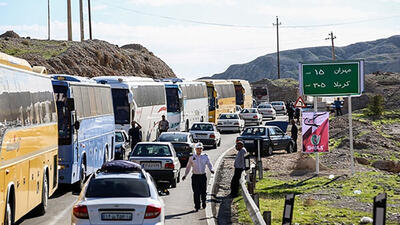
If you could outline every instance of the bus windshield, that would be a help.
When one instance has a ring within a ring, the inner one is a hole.
[[[126,89],[112,89],[113,106],[114,110],[115,123],[118,124],[129,124],[129,112],[130,107],[128,99],[128,90]]]
[[[253,94],[256,96],[264,96],[268,95],[268,91],[265,89],[261,88],[257,88],[256,90],[255,88]]]
[[[167,107],[167,112],[180,112],[180,106],[179,102],[178,89],[176,88],[166,88]]]
[[[58,114],[58,122],[59,144],[63,145],[70,144],[71,140],[71,114],[66,104],[68,87],[66,86],[58,86],[54,85],[54,91],[56,102]]]

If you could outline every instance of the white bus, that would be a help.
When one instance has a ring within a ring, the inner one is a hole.
[[[183,81],[179,79],[164,79],[166,91],[167,101],[167,118],[169,122],[170,126],[169,131],[188,131],[192,124],[196,122],[204,122],[208,121],[208,103],[207,88],[205,83],[201,82]]]
[[[133,119],[142,126],[141,132],[142,134],[142,141],[154,141],[158,136],[158,123],[161,119],[161,116],[167,114],[166,99],[165,88],[163,83],[157,82],[150,78],[133,77],[123,76],[105,76],[93,78],[99,83],[110,84],[112,91],[113,103],[116,129],[121,129],[127,132],[131,126],[130,124]]]

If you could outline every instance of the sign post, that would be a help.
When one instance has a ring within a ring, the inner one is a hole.
[[[299,73],[300,71],[299,81],[301,94],[315,97],[314,98],[314,111],[317,112],[317,103],[316,98],[319,96],[348,96],[349,122],[349,134],[351,158],[351,173],[353,176],[355,172],[354,161],[353,137],[352,124],[352,115],[351,96],[359,96],[363,92],[364,86],[364,60],[351,60],[349,61],[333,61],[321,62],[299,63]],[[316,169],[318,174],[319,170],[318,165],[319,158],[317,153],[316,158],[317,165]]]
[[[319,154],[318,149],[317,147],[318,143],[313,145],[317,146],[316,147],[316,149],[314,149],[316,156],[315,154],[316,160],[316,175],[319,175]],[[317,101],[318,103],[317,98],[318,97],[315,97],[313,98],[314,104],[314,112],[316,113],[318,112]]]

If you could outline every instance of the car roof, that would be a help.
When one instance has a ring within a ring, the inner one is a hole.
[[[105,173],[101,172],[97,174],[96,173],[95,179],[113,178],[122,178],[139,179],[144,179],[140,172],[124,173]]]
[[[164,133],[160,134],[160,136],[166,134],[179,134],[186,135],[190,135],[190,133],[188,132],[162,132]]]
[[[250,127],[246,127],[246,129],[249,128],[262,128],[260,127],[265,128],[269,128],[278,127],[276,126],[248,126]]]
[[[136,144],[139,145],[150,144],[155,145],[170,145],[170,143],[168,142],[140,142]]]

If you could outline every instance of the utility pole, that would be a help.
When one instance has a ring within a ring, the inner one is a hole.
[[[276,26],[277,40],[277,65],[278,79],[280,79],[280,66],[279,51],[279,25],[281,25],[281,24],[278,19],[278,16],[276,16],[276,24],[273,23],[273,26]]]
[[[91,6],[90,4],[91,0],[88,0],[88,9],[89,25],[89,35],[91,41],[92,39],[92,29],[91,14]]]
[[[48,0],[48,40],[50,40],[50,0]]]
[[[71,10],[71,0],[67,0],[67,20],[68,26],[67,24],[68,28],[68,41],[72,41],[72,27]]]
[[[332,52],[332,59],[334,62],[335,58],[335,54],[334,43],[334,39],[336,39],[336,36],[333,35],[333,32],[329,33],[331,34],[327,34],[331,37],[325,38],[325,40],[331,40]]]
[[[80,35],[81,43],[84,39],[84,28],[83,13],[83,0],[79,0],[80,17]]]

